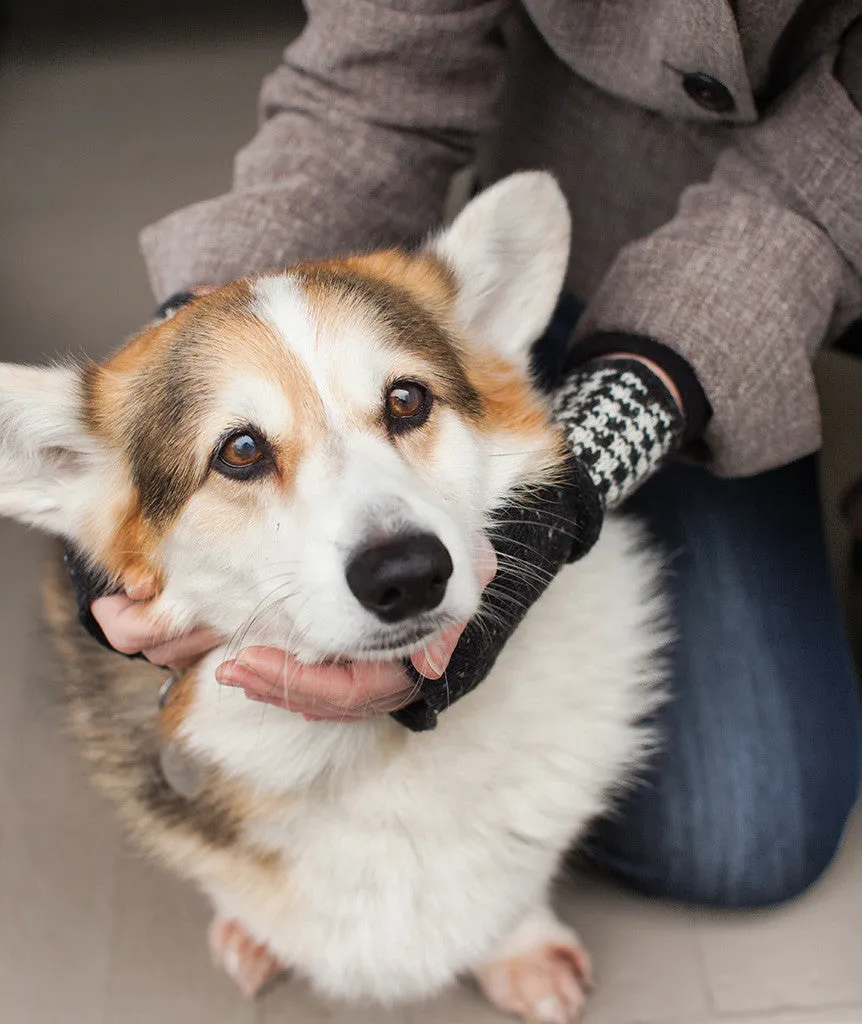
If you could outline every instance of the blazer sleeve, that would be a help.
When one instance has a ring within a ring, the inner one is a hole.
[[[312,259],[408,241],[439,223],[452,174],[472,160],[477,136],[490,128],[503,80],[505,59],[499,25],[509,4],[503,0],[307,0],[308,21],[302,35],[285,51],[283,63],[264,83],[260,101],[261,124],[255,139],[237,155],[232,192],[182,209],[142,231],[141,246],[157,301],[196,285],[224,283],[236,277]]]
[[[837,51],[822,55],[755,125],[734,131],[734,144],[722,153],[710,180],[685,190],[674,218],[660,229],[620,250],[577,328],[576,343],[610,331],[645,336],[673,349],[694,369],[714,412],[704,434],[710,466],[720,475],[743,476],[773,468],[816,450],[820,442],[819,413],[811,362],[819,347],[862,313],[862,113],[835,74]]]

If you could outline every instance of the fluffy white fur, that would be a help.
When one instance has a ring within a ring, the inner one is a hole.
[[[445,713],[432,734],[409,734],[389,718],[352,724],[310,723],[280,710],[255,704],[214,682],[214,669],[237,646],[223,647],[206,657],[180,737],[195,755],[218,766],[263,799],[246,836],[257,849],[278,854],[282,865],[270,886],[200,875],[219,913],[237,919],[252,936],[330,995],[392,1002],[429,996],[464,972],[545,944],[578,941],[546,910],[548,888],[562,855],[642,756],[649,739],[638,723],[658,699],[661,669],[654,656],[663,640],[656,560],[632,524],[610,518],[593,553],[562,572],[510,641],[489,679]],[[236,484],[207,480],[184,508],[159,552],[167,583],[154,609],[179,627],[205,621],[239,641],[285,644],[304,658],[393,656],[392,631],[359,606],[344,581],[345,560],[369,535],[409,528],[433,532],[447,545],[455,567],[443,603],[423,622],[432,633],[475,613],[480,597],[473,560],[474,543],[490,512],[520,481],[541,478],[542,461],[513,429],[482,436],[455,409],[438,409],[439,444],[423,463],[411,462],[389,441],[355,426],[394,375],[422,373],[421,363],[388,350],[375,333],[374,320],[351,308],[317,318],[289,273],[255,283],[255,312],[288,346],[312,378],[328,413],[326,438],[305,458],[290,496],[260,484],[253,505],[236,506]],[[519,368],[551,315],[566,266],[569,220],[559,190],[548,175],[524,174],[503,182],[474,201],[430,246],[452,266],[459,286],[457,313],[464,338],[492,347]],[[103,534],[112,507],[104,500],[108,454],[81,433],[73,372],[2,367],[0,371],[0,422],[3,440],[0,510],[77,540]],[[250,370],[225,389],[200,425],[199,447],[205,449],[232,423],[253,422],[277,438],[303,427],[276,387]],[[565,1009],[533,1010],[537,1019],[566,1020]]]
[[[223,654],[214,651],[203,668],[210,681],[200,688],[183,731],[191,749],[245,779],[261,794],[302,794],[283,817],[255,823],[249,837],[264,848],[285,854],[283,883],[257,904],[246,889],[211,891],[220,912],[239,919],[284,962],[298,968],[327,993],[348,999],[370,997],[387,1002],[425,997],[490,958],[496,944],[543,903],[561,856],[588,820],[607,807],[608,795],[640,758],[648,738],[635,724],[654,703],[661,666],[653,660],[661,608],[655,590],[656,561],[630,523],[610,519],[594,552],[559,576],[510,641],[488,680],[443,715],[435,733],[401,736],[401,727],[386,719],[359,724],[307,723],[218,687],[211,675]],[[393,741],[404,744],[382,769],[378,751]]]

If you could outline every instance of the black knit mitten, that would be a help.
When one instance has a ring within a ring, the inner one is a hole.
[[[488,533],[498,557],[498,572],[485,592],[479,613],[467,626],[440,680],[423,678],[409,662],[406,667],[421,694],[419,699],[393,716],[414,732],[434,728],[438,714],[485,679],[512,633],[564,564],[586,555],[598,537],[606,509],[616,508],[680,446],[686,423],[678,405],[661,379],[638,359],[599,358],[570,372],[554,395],[553,416],[567,440],[570,450],[565,483],[524,492],[495,514]]]
[[[66,548],[64,560],[75,594],[78,613],[78,620],[85,630],[104,647],[114,650],[92,612],[91,605],[96,598],[122,592],[120,587],[115,586],[103,571],[91,565],[78,551],[71,547]],[[138,654],[129,657],[139,657]]]

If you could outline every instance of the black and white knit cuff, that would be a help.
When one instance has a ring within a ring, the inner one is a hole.
[[[616,508],[679,447],[685,428],[685,419],[675,400],[661,379],[639,360],[622,358],[600,358],[573,369],[554,395],[553,419],[563,429],[572,453],[585,465],[606,509]]]

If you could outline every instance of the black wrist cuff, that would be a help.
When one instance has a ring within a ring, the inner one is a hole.
[[[834,72],[836,78],[841,84],[856,107],[862,112],[862,16],[855,19],[844,33],[841,42],[841,48],[835,63]]]
[[[689,363],[670,347],[647,336],[623,332],[597,332],[576,343],[569,352],[565,367],[566,373],[593,359],[613,353],[627,354],[648,359],[654,363],[670,377],[679,391],[685,422],[685,427],[681,442],[682,447],[701,438],[712,416],[712,408],[699,380]]]
[[[122,588],[112,582],[104,571],[91,565],[80,553],[70,547],[64,552],[64,560],[75,594],[78,611],[78,620],[83,628],[102,646],[117,653],[108,640],[99,624],[93,615],[91,608],[92,602],[99,597],[120,593]],[[140,658],[140,653],[127,657]]]

